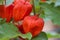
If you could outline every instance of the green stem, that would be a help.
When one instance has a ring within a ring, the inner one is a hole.
[[[6,4],[6,0],[5,1],[5,6]]]
[[[34,0],[32,0],[33,9],[34,15],[36,14],[35,5]]]

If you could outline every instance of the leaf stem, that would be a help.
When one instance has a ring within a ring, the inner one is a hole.
[[[32,0],[33,9],[34,15],[36,14],[35,5],[34,0]]]
[[[6,0],[5,1],[5,6],[6,4]]]

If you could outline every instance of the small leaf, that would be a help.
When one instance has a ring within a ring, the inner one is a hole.
[[[46,34],[47,33],[42,32],[37,36],[32,39],[33,40],[48,40],[48,38]]]
[[[31,33],[23,34],[20,33],[20,36],[25,39],[28,38],[26,39],[31,40],[32,36],[32,34]]]

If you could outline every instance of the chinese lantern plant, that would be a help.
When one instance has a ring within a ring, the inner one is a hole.
[[[15,0],[10,4],[7,7],[5,4],[4,6],[0,6],[0,10],[2,11],[0,12],[0,18],[2,19],[0,20],[0,27],[1,27],[0,30],[1,33],[0,33],[0,40],[9,40],[13,38],[14,39],[15,37],[17,40],[43,40],[44,37],[44,40],[48,40],[46,34],[44,32],[42,32],[42,30],[44,26],[44,21],[43,18],[41,18],[35,14],[34,15],[30,15],[31,12],[33,8],[32,4],[30,4],[30,0]],[[4,10],[4,13],[3,10]],[[6,19],[6,20],[3,20]],[[3,14],[1,15],[1,14]],[[13,19],[11,20],[11,19]],[[7,1],[7,0],[6,0]],[[34,4],[33,4],[34,5]],[[3,23],[2,22],[3,22]],[[42,32],[42,33],[41,32]],[[17,39],[18,38],[18,39]]]

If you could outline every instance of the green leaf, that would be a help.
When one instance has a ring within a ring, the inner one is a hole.
[[[0,0],[0,5],[1,5],[4,0]]]
[[[8,39],[13,38],[19,36],[19,33],[17,29],[13,24],[9,23],[5,23],[1,25],[0,26],[0,40],[10,40]]]
[[[55,7],[60,6],[60,0],[50,0],[46,1],[46,3],[51,4],[52,3],[56,3],[54,5]]]
[[[37,36],[32,39],[33,40],[48,40],[46,33],[42,32]]]
[[[52,4],[42,3],[40,5],[44,11],[45,13],[45,18],[48,18],[52,20],[53,23],[54,21],[54,24],[60,25],[60,17],[59,19],[60,15],[60,6],[58,7],[54,7],[54,6],[53,2]]]
[[[31,40],[32,36],[32,34],[31,33],[23,34],[20,33],[20,36],[25,39],[28,38],[26,39]]]
[[[46,33],[49,39],[50,38],[60,38],[60,34],[53,32],[49,32],[47,33]]]
[[[0,25],[6,22],[6,19],[0,18]]]
[[[25,39],[28,38],[26,39],[31,40],[32,36],[31,33],[24,34],[20,33],[16,27],[17,26],[15,26],[11,23],[3,23],[5,24],[1,24],[0,27],[0,40],[9,40],[10,38],[14,38],[19,36]]]
[[[0,18],[0,22],[2,19],[3,18]]]

